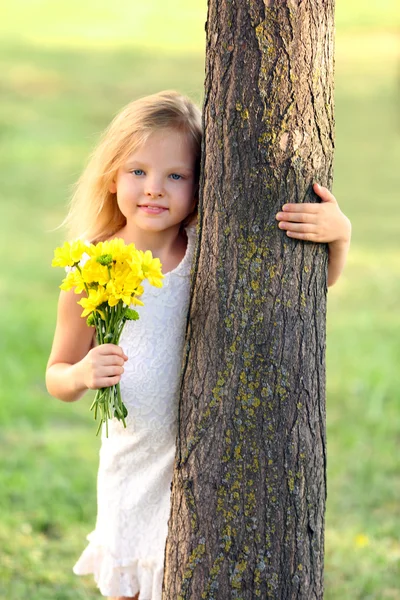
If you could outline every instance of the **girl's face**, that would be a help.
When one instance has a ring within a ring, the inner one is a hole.
[[[196,204],[195,193],[196,186],[195,177],[195,157],[187,134],[171,129],[164,129],[159,131],[152,133],[146,142],[130,155],[125,163],[118,171],[109,189],[111,193],[116,193],[119,208],[127,221],[127,227],[137,227],[143,230],[156,232],[179,226],[186,217],[194,210]]]

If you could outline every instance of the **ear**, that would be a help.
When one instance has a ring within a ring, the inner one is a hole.
[[[109,185],[109,192],[115,194],[117,190],[117,188],[116,183],[114,178]]]

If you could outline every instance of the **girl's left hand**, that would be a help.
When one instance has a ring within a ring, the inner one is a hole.
[[[282,212],[277,213],[276,218],[279,222],[279,228],[286,230],[288,237],[307,241],[324,243],[339,242],[349,242],[351,233],[351,225],[349,219],[342,213],[334,196],[330,193],[328,189],[316,183],[312,186],[314,191],[321,199],[322,203],[307,203],[285,204],[282,208]]]

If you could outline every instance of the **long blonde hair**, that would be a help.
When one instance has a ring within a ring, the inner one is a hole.
[[[71,202],[69,212],[63,224],[67,226],[71,239],[80,238],[94,242],[106,239],[118,231],[125,225],[126,221],[119,209],[116,199],[116,194],[109,191],[110,185],[117,171],[126,161],[128,157],[144,143],[151,133],[162,128],[173,128],[188,134],[196,160],[196,197],[198,201],[198,188],[202,133],[201,111],[189,98],[174,91],[169,90],[141,98],[128,104],[114,119],[104,132],[97,146],[92,153],[85,169],[77,183]],[[197,202],[196,207],[182,225],[186,226],[197,215]]]

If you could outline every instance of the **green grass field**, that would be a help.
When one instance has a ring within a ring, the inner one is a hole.
[[[2,328],[1,345],[0,432],[0,598],[40,600],[95,599],[99,596],[89,578],[76,578],[70,570],[85,545],[85,536],[94,525],[98,441],[94,436],[95,427],[88,410],[90,399],[69,405],[50,398],[45,391],[44,372],[53,334],[60,272],[49,267],[54,247],[63,240],[63,232],[55,229],[62,219],[70,192],[98,135],[114,114],[134,97],[168,88],[178,88],[201,103],[203,87],[205,1],[174,0],[167,5],[158,0],[136,7],[127,0],[111,6],[103,0],[61,5],[43,1],[17,0],[4,9],[0,25],[1,106],[0,115],[0,163],[2,171],[1,268]],[[400,325],[399,172],[400,150],[398,106],[397,4],[394,0],[338,2],[336,50],[336,143],[334,192],[353,223],[353,241],[346,272],[329,292],[327,354],[328,497],[326,527],[326,600],[400,600],[400,368]]]

